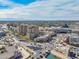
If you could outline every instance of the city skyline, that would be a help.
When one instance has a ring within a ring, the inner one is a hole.
[[[23,20],[24,21],[31,20],[29,21],[34,20],[79,20],[79,1],[77,0],[55,0],[57,1],[51,0],[5,0],[7,1],[3,0],[0,0],[0,21],[20,21]]]

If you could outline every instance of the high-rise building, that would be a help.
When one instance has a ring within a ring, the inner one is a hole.
[[[35,25],[29,25],[27,30],[27,34],[31,39],[36,38],[39,34],[39,27]]]
[[[26,35],[27,31],[27,25],[23,24],[21,24],[20,26],[19,24],[17,31],[19,34]]]
[[[22,25],[18,25],[17,30],[18,33],[23,35],[27,35],[29,38],[33,38],[38,36],[39,32],[39,27],[35,25],[33,25],[21,24]]]

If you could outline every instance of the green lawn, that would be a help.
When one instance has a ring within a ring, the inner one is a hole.
[[[21,38],[20,41],[25,41],[32,42],[32,40],[26,35],[22,35],[18,33],[16,33],[18,37],[19,36]]]
[[[13,33],[22,39],[19,40],[22,41],[32,42],[32,40],[26,35],[21,35],[20,33],[12,31],[11,29],[10,31],[8,32]]]

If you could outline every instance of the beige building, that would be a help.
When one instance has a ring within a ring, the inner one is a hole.
[[[36,37],[39,33],[39,27],[35,25],[33,25],[21,24],[22,25],[18,25],[16,30],[19,34],[26,35],[30,38]]]
[[[22,59],[29,59],[33,57],[34,54],[35,56],[35,52],[31,49],[23,45],[22,45],[18,47],[18,49],[21,53],[23,57]]]
[[[39,27],[35,25],[29,25],[27,31],[27,35],[31,38],[37,37],[39,34]]]
[[[39,27],[39,31],[41,35],[45,35],[54,33],[55,29],[54,27]]]
[[[27,25],[23,24],[21,25],[19,25],[17,30],[20,34],[25,35],[26,35],[27,31]]]

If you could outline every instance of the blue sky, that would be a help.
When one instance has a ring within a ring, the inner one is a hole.
[[[19,4],[27,5],[36,1],[37,0],[9,0]]]
[[[5,20],[3,21],[8,20],[12,20],[10,19],[15,20],[19,20],[17,21],[22,20],[79,20],[79,0],[0,0],[0,20]]]

